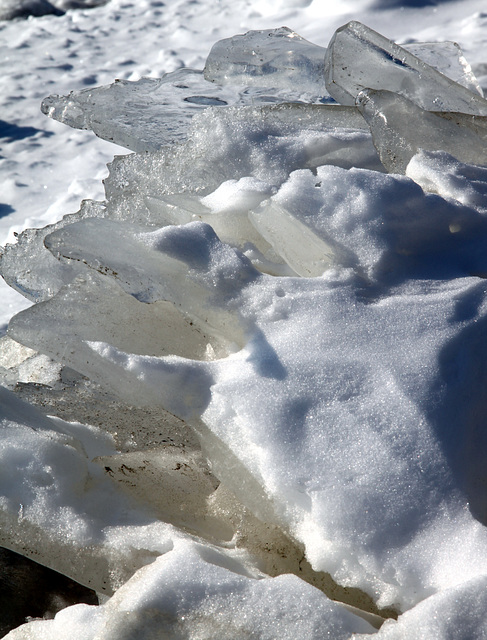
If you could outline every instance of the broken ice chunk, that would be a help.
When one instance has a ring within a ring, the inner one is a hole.
[[[193,115],[212,106],[238,105],[295,101],[299,97],[294,88],[289,86],[286,91],[269,92],[266,87],[250,89],[246,87],[239,91],[234,87],[224,87],[209,83],[203,78],[203,71],[183,68],[158,78],[143,78],[135,82],[119,80],[110,85],[71,92],[68,96],[50,95],[43,100],[41,108],[44,114],[74,128],[91,130],[99,137],[137,152],[154,151],[165,145],[185,138]]]
[[[459,113],[437,113],[426,111],[404,97],[388,91],[365,90],[358,96],[357,105],[370,127],[375,145],[382,163],[390,173],[404,173],[411,158],[421,149],[430,151],[445,150],[463,163],[487,165],[487,118]]]
[[[161,78],[143,78],[135,82],[117,80],[110,85],[71,92],[68,96],[50,95],[43,100],[41,108],[44,114],[74,128],[91,130],[99,137],[137,152],[158,150],[165,145],[185,138],[193,116],[209,107],[215,107],[294,102],[302,97],[303,90],[307,89],[306,102],[318,101],[325,91],[323,75],[323,60],[325,50],[304,40],[295,34],[298,41],[306,43],[305,49],[322,51],[314,60],[300,53],[301,66],[289,81],[278,83],[275,88],[263,81],[259,85],[255,80],[245,77],[246,86],[239,88],[218,85],[205,80],[202,71],[185,68],[166,74]],[[311,74],[319,73],[321,80],[317,85]],[[303,66],[313,67],[305,78]],[[269,77],[292,73],[288,70],[273,74]]]
[[[474,74],[470,65],[464,56],[462,50],[456,42],[447,41],[443,42],[415,43],[401,45],[418,58],[452,80],[472,91],[477,93],[483,97],[483,92],[477,79]]]
[[[352,21],[336,31],[330,43],[325,60],[326,87],[331,96],[341,103],[347,105],[353,105],[359,93],[364,89],[388,90],[405,96],[424,109],[431,111],[454,111],[473,114],[487,115],[487,102],[479,95],[447,77],[405,49],[359,22]]]
[[[226,334],[232,330],[235,342],[242,344],[242,332],[237,316],[226,309],[228,289],[235,294],[258,274],[248,261],[229,247],[221,243],[209,225],[197,222],[182,226],[169,226],[152,232],[144,227],[120,223],[104,219],[90,219],[67,226],[45,237],[45,246],[62,262],[81,262],[89,268],[115,279],[126,292],[142,302],[150,303],[166,299],[187,311],[189,315],[201,318],[207,331]]]
[[[81,263],[73,261],[69,264],[61,265],[52,254],[45,250],[44,241],[46,235],[74,221],[97,216],[103,217],[105,213],[105,205],[100,202],[86,200],[81,203],[80,211],[75,214],[68,215],[58,222],[40,229],[26,229],[19,235],[15,244],[8,244],[0,250],[0,273],[8,285],[32,302],[37,302],[49,299],[65,284],[71,281],[82,269]]]
[[[267,201],[264,205],[255,211],[249,213],[251,222],[266,240],[271,244],[274,249],[298,275],[305,277],[314,277],[322,275],[333,263],[334,253],[332,247],[302,223],[284,208],[271,201]]]
[[[98,137],[118,144],[136,152],[153,151],[170,142],[183,138],[195,113],[212,105],[226,105],[229,92],[208,84],[204,79],[201,71],[184,68],[165,75],[161,79],[143,78],[136,82],[116,80],[113,84],[70,93],[68,96],[51,95],[44,99],[41,106],[42,112],[52,118],[74,128],[92,130]]]
[[[204,75],[207,80],[222,85],[231,83],[249,86],[260,86],[299,90],[322,96],[328,95],[325,86],[323,66],[326,49],[309,42],[287,27],[270,30],[249,31],[245,34],[218,41],[213,46],[205,64]]]
[[[208,377],[197,361],[169,354],[179,352],[203,359],[205,336],[201,330],[202,324],[183,314],[171,304],[160,302],[149,305],[138,302],[126,294],[114,283],[105,278],[89,276],[77,280],[63,288],[51,299],[14,316],[9,325],[9,335],[22,344],[28,345],[61,361],[92,380],[98,380],[106,390],[137,405],[162,406],[180,418],[206,402]],[[223,346],[223,341],[209,338],[208,345]],[[77,303],[83,299],[82,313]],[[179,393],[183,387],[186,393]]]

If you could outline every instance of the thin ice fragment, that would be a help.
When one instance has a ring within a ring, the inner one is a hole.
[[[487,118],[459,113],[435,113],[422,109],[411,101],[397,94],[386,91],[362,91],[357,101],[358,107],[370,126],[374,142],[382,163],[390,173],[405,173],[409,161],[420,149],[428,151],[444,150],[465,163],[487,165]]]
[[[234,101],[229,91],[209,84],[204,79],[201,71],[184,68],[165,75],[161,79],[143,78],[136,82],[118,80],[110,85],[73,92],[66,96],[51,95],[43,100],[41,110],[50,117],[74,128],[92,130],[98,137],[115,143],[137,152],[146,151],[153,151],[168,143],[184,138],[192,118],[195,113],[210,106],[223,106]]]
[[[265,205],[249,214],[251,222],[274,249],[298,275],[305,277],[316,277],[321,275],[330,267],[334,260],[334,253],[332,247],[296,218],[288,211],[276,203],[268,201]]]
[[[447,77],[405,49],[359,22],[352,21],[336,31],[330,43],[325,60],[326,87],[331,96],[341,103],[347,105],[353,105],[360,91],[367,89],[385,90],[401,94],[424,109],[431,111],[451,111],[474,114],[487,115],[487,102],[479,95]]]
[[[225,300],[218,300],[214,290],[214,282],[218,279],[223,296],[226,278],[229,287],[242,286],[257,274],[248,262],[220,242],[209,225],[197,222],[178,227],[166,227],[154,231],[143,227],[106,220],[99,219],[82,221],[59,230],[46,237],[45,245],[62,263],[82,262],[86,267],[115,279],[125,292],[146,303],[167,300],[187,310],[189,315],[201,318],[209,332],[219,334],[221,326],[225,326],[224,334],[232,329],[235,342],[242,342],[242,336],[238,321],[231,313],[218,308],[219,302],[223,308]]]
[[[38,302],[46,300],[53,296],[63,285],[71,281],[81,271],[81,263],[73,261],[68,265],[62,265],[45,249],[44,242],[46,235],[71,223],[82,219],[105,215],[105,205],[99,202],[86,200],[82,202],[80,211],[75,214],[68,215],[58,222],[40,229],[26,229],[19,235],[15,244],[7,244],[0,255],[0,273],[8,285],[33,302]]]
[[[165,75],[161,79],[143,78],[135,82],[119,80],[110,85],[71,92],[68,96],[50,95],[43,100],[41,108],[44,114],[74,128],[91,130],[99,137],[136,152],[153,151],[186,137],[193,115],[210,107],[216,107],[290,102],[299,98],[294,86],[288,86],[286,91],[269,92],[266,87],[246,88],[222,87],[204,80],[202,71],[184,68]]]
[[[483,97],[483,92],[477,79],[470,65],[466,59],[460,47],[456,42],[444,41],[445,42],[417,43],[413,43],[402,46],[414,55],[438,71],[452,80]]]
[[[328,96],[325,86],[323,65],[326,49],[309,42],[287,27],[269,30],[250,31],[244,34],[221,40],[214,44],[207,59],[204,71],[206,80],[219,84],[231,84],[291,89],[295,91],[304,91],[315,95]]]

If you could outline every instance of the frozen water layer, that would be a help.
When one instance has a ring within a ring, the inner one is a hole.
[[[143,78],[136,82],[118,80],[111,85],[72,92],[67,96],[52,95],[44,99],[41,109],[47,115],[74,128],[89,129],[102,138],[135,151],[153,151],[175,140],[186,138],[193,115],[209,106],[217,106],[304,101],[308,103],[319,101],[326,92],[324,88],[324,57],[326,49],[308,42],[287,28],[253,32],[217,42],[209,55],[204,72],[185,68],[166,74],[161,79]],[[480,91],[478,84],[459,47],[453,43],[418,43],[406,46],[422,59],[472,90]],[[351,116],[346,126],[361,126],[352,123]],[[328,117],[324,117],[325,126],[329,125]]]
[[[35,306],[31,316],[18,316],[10,323],[9,332],[21,342],[68,363],[75,369],[94,379],[105,379],[114,392],[128,398],[135,404],[161,404],[161,386],[165,387],[164,402],[169,410],[181,416],[203,406],[207,398],[207,376],[203,368],[195,377],[189,367],[189,377],[171,382],[173,372],[180,370],[177,364],[169,366],[165,383],[155,369],[149,387],[144,374],[138,383],[130,372],[120,377],[118,367],[105,358],[100,343],[142,354],[149,358],[164,354],[175,354],[180,346],[182,356],[208,360],[236,350],[244,343],[245,326],[232,301],[237,292],[234,288],[236,276],[241,286],[258,276],[249,261],[219,241],[209,225],[197,222],[181,227],[172,226],[152,232],[107,220],[87,220],[67,227],[50,235],[45,242],[64,262],[81,262],[92,271],[110,276],[116,282],[106,281],[98,277],[78,278],[51,299]],[[92,302],[76,322],[80,309],[76,301],[81,298]],[[120,315],[131,316],[133,321],[120,322]],[[37,323],[44,325],[45,331],[37,331]],[[178,391],[183,385],[186,391],[181,398]],[[146,320],[146,332],[139,332]],[[208,251],[213,243],[217,251]]]
[[[287,27],[271,30],[251,31],[245,34],[218,41],[212,48],[206,62],[204,72],[206,79],[219,85],[232,84],[246,86],[279,87],[294,91],[305,91],[311,96],[319,95],[329,97],[325,85],[325,72],[324,63],[327,49],[309,42]],[[482,95],[482,91],[458,44],[451,42],[430,43],[416,43],[404,45],[405,49],[456,82]]]
[[[325,63],[326,85],[330,95],[342,104],[352,105],[361,91],[365,89],[385,90],[403,95],[424,109],[431,111],[451,111],[482,115],[487,115],[487,102],[479,94],[450,79],[402,47],[362,24],[353,21],[338,29],[332,39],[328,48]]]
[[[73,92],[66,96],[51,95],[43,100],[41,108],[46,115],[71,127],[91,130],[99,137],[137,152],[157,150],[172,142],[186,138],[193,115],[211,106],[248,106],[269,103],[287,103],[298,102],[302,97],[299,86],[294,83],[284,91],[267,86],[263,89],[228,86],[222,87],[205,81],[201,71],[182,69],[166,75],[162,79],[143,78],[136,82],[118,80],[111,85]],[[340,126],[363,127],[358,116],[343,107],[330,115],[324,110],[315,114],[322,114],[324,126],[329,126],[335,115],[338,127],[340,118],[348,123]],[[299,104],[303,109],[312,105]],[[309,95],[306,102],[313,102]],[[273,111],[277,118],[279,113]]]
[[[70,222],[87,217],[99,215],[103,217],[104,207],[102,203],[91,201],[84,201],[79,212],[70,216],[66,216],[59,222],[41,229],[27,229],[19,235],[15,244],[8,244],[0,250],[0,260],[2,276],[8,285],[30,301],[39,301],[50,298],[62,286],[73,279],[79,273],[80,265],[75,262],[62,267],[53,255],[44,249],[44,238],[48,234]],[[32,268],[34,263],[37,268]]]
[[[471,197],[465,199],[465,205],[451,200],[451,190],[437,186],[435,190],[446,197],[426,193],[409,178],[354,168],[346,170],[333,166],[321,166],[313,173],[308,170],[294,171],[274,196],[249,215],[251,220],[271,229],[275,250],[301,275],[318,275],[325,270],[325,263],[353,268],[366,282],[383,287],[415,277],[444,279],[485,273],[487,266],[484,249],[487,226],[485,215],[466,204],[482,204],[481,198],[487,187],[485,169],[463,164],[463,173],[475,180],[469,190]],[[451,162],[443,162],[430,179],[421,181],[427,186],[442,169],[444,185],[458,182],[453,158],[447,156]],[[422,175],[419,157],[414,176]],[[290,228],[286,234],[279,232],[287,224]],[[316,253],[317,246],[322,248]]]
[[[186,137],[192,118],[197,112],[212,106],[240,105],[291,101],[300,97],[288,88],[288,92],[275,92],[268,86],[265,90],[231,87],[221,87],[205,81],[202,71],[184,68],[165,75],[161,79],[143,78],[135,82],[119,80],[108,86],[87,89],[64,96],[51,95],[43,100],[41,108],[46,115],[74,128],[91,130],[101,138],[115,143],[137,152],[156,150],[169,143]]]
[[[444,42],[418,43],[405,44],[401,46],[424,62],[452,80],[483,97],[483,92],[469,62],[466,59],[459,45],[455,42],[446,41]]]
[[[228,84],[282,88],[295,91],[304,91],[315,96],[328,96],[325,88],[324,67],[325,48],[309,42],[298,34],[286,27],[270,30],[250,31],[245,34],[218,41],[212,48],[205,64],[204,75],[207,80],[221,85]]]
[[[425,110],[407,98],[389,91],[364,90],[357,96],[357,105],[369,125],[375,145],[382,163],[390,173],[405,173],[409,161],[419,150],[430,151],[444,150],[466,164],[487,165],[487,119],[483,116],[449,112],[438,113]]]
[[[45,249],[44,239],[47,234],[78,220],[94,217],[105,217],[155,227],[201,219],[200,214],[208,210],[197,198],[213,193],[224,181],[252,177],[266,185],[264,192],[269,194],[287,178],[290,171],[300,168],[314,168],[326,163],[382,169],[366,123],[357,108],[332,105],[281,104],[250,107],[209,108],[194,117],[186,142],[163,148],[158,152],[117,157],[110,166],[110,175],[105,181],[106,203],[85,201],[78,213],[44,229],[27,230],[19,235],[16,243],[5,246],[1,258],[1,271],[7,283],[32,301],[48,300],[63,285],[71,281],[82,268],[82,262],[73,260],[62,265]],[[203,220],[212,223],[224,239],[240,247],[253,238],[247,233],[251,224],[243,222],[240,226],[229,225],[224,211],[221,215],[214,206],[209,218]],[[241,220],[247,217],[247,199],[237,206]],[[253,203],[263,198],[253,190]],[[32,269],[33,263],[43,268]]]

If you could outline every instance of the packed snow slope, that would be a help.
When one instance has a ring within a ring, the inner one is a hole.
[[[8,634],[11,638],[208,638],[470,638],[485,638],[487,564],[486,299],[487,239],[486,99],[485,14],[474,1],[428,4],[284,2],[249,3],[112,2],[73,9],[67,4],[43,16],[16,17],[0,23],[4,60],[1,170],[4,174],[1,260],[4,332],[0,345],[1,409],[0,542],[94,588],[103,598],[102,606],[75,605],[49,620],[31,621]],[[425,44],[453,39],[462,46]]]

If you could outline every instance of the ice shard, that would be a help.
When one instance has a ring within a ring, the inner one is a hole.
[[[214,44],[207,59],[204,71],[205,79],[221,85],[230,84],[282,88],[295,91],[303,91],[315,95],[327,96],[323,65],[326,49],[308,41],[287,27],[282,27],[277,29],[252,31],[219,41]]]
[[[44,114],[73,128],[91,130],[99,137],[136,152],[155,151],[166,145],[185,138],[194,115],[209,107],[238,106],[291,102],[298,99],[298,95],[291,85],[285,90],[268,91],[268,87],[237,87],[220,86],[206,81],[201,70],[183,68],[157,79],[143,78],[135,82],[119,80],[110,85],[71,92],[68,96],[50,95],[43,100],[41,108]]]
[[[280,117],[279,112],[273,109],[281,104],[285,112],[293,107],[300,113],[288,114],[293,117],[301,115],[309,119],[311,114],[323,116],[323,126],[349,126],[353,128],[364,128],[364,124],[359,114],[353,108],[341,106],[332,112],[314,111],[313,107],[325,109],[329,105],[296,103],[301,94],[291,89],[269,91],[265,88],[250,88],[222,87],[205,81],[200,71],[181,69],[160,79],[143,78],[137,82],[117,81],[111,85],[71,93],[67,96],[50,95],[43,100],[41,107],[44,114],[73,128],[91,130],[99,137],[136,152],[153,151],[186,138],[194,115],[210,107],[238,106],[262,109]],[[313,99],[307,96],[307,102],[313,103]]]
[[[27,229],[18,235],[16,244],[8,244],[0,250],[0,271],[3,278],[9,285],[30,301],[37,302],[46,300],[53,296],[62,286],[75,278],[82,268],[80,262],[73,261],[69,264],[62,265],[52,254],[45,249],[44,242],[45,236],[72,222],[91,217],[103,217],[106,209],[102,203],[93,201],[85,200],[82,204],[79,212],[64,217],[61,221],[40,229]]]
[[[305,277],[316,277],[321,275],[334,263],[334,252],[332,246],[314,233],[310,228],[303,224],[288,211],[274,202],[268,201],[265,205],[249,214],[251,222],[274,249],[298,275]]]
[[[424,110],[408,99],[390,91],[366,90],[360,93],[357,101],[358,107],[370,126],[374,142],[382,163],[390,173],[405,173],[409,161],[420,149],[428,151],[444,150],[464,163],[483,165],[487,165],[487,117],[470,115],[462,113],[437,113]]]
[[[415,43],[405,44],[401,46],[424,62],[452,80],[472,91],[477,93],[483,97],[483,91],[470,65],[466,59],[459,45],[456,42],[446,41],[445,42]]]
[[[68,96],[51,95],[43,100],[41,110],[50,117],[74,128],[91,130],[101,138],[115,143],[137,152],[155,150],[166,144],[185,137],[192,118],[196,112],[213,105],[219,106],[235,102],[239,98],[227,89],[211,85],[205,81],[201,71],[184,68],[168,74],[159,79],[143,78],[136,82],[118,80],[111,85],[71,92]]]
[[[326,87],[331,96],[343,105],[353,105],[360,92],[365,89],[385,90],[401,94],[422,108],[431,111],[450,111],[483,115],[487,115],[487,102],[479,94],[452,80],[402,47],[364,25],[353,20],[336,31],[329,45],[325,60]]]

